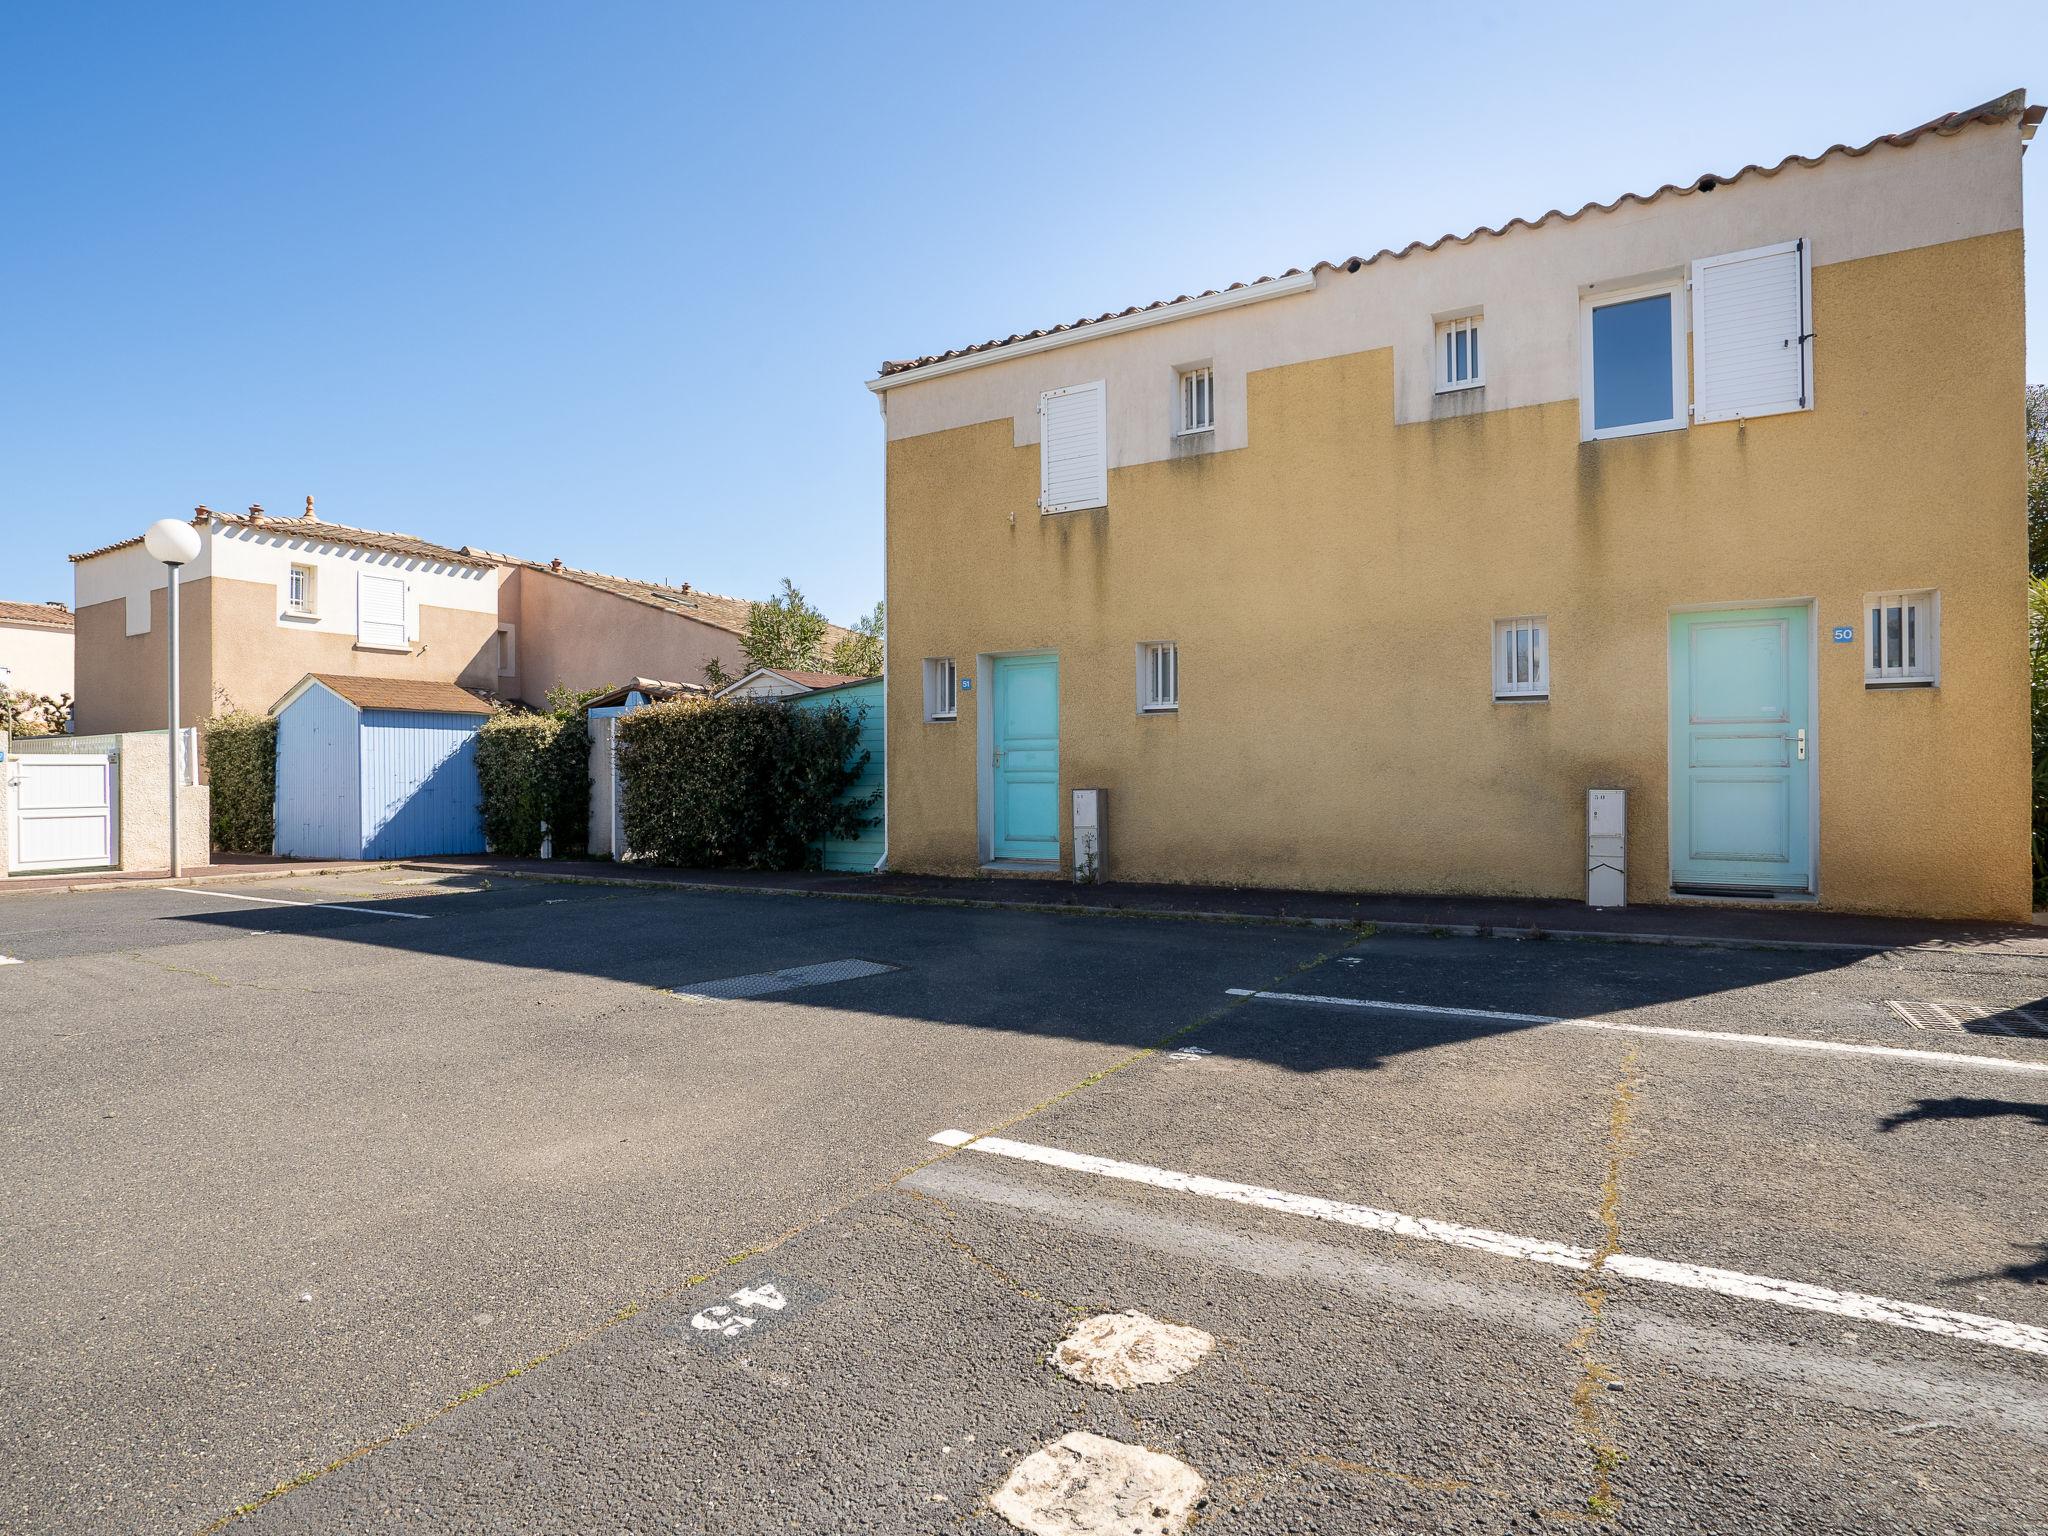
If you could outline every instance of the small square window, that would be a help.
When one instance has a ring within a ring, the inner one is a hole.
[[[1875,594],[1865,599],[1864,608],[1869,630],[1865,650],[1867,687],[1933,686],[1938,680],[1939,603],[1937,590],[1922,590]]]
[[[1138,648],[1138,697],[1140,713],[1161,713],[1176,712],[1178,708],[1178,670],[1177,645],[1169,642],[1142,643]]]
[[[1437,326],[1436,373],[1435,389],[1438,394],[1482,386],[1484,382],[1480,353],[1481,316],[1475,314],[1443,322]]]
[[[314,568],[309,565],[294,564],[289,567],[287,604],[288,612],[297,615],[309,615],[313,614],[315,575]]]
[[[1496,621],[1494,628],[1493,686],[1495,699],[1547,699],[1549,695],[1549,672],[1546,618],[1529,617]]]
[[[1214,426],[1214,392],[1213,369],[1207,365],[1182,369],[1178,376],[1177,436],[1213,431]]]
[[[927,658],[924,663],[925,685],[925,712],[927,721],[948,721],[957,719],[958,707],[958,689],[956,664],[953,658]]]
[[[1583,306],[1581,403],[1582,438],[1593,439],[1641,434],[1684,427],[1687,413],[1685,314],[1681,301],[1682,281],[1587,298]]]

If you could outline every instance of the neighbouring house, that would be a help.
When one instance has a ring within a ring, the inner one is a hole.
[[[71,610],[59,602],[35,603],[0,600],[0,686],[21,693],[55,699],[74,693],[74,618]]]
[[[446,681],[355,674],[308,674],[276,701],[277,741],[273,850],[281,856],[303,858],[389,859],[486,851],[481,798],[475,739],[494,707],[476,694]]]
[[[180,723],[197,724],[230,707],[262,712],[308,673],[375,676],[503,691],[498,563],[407,535],[362,529],[317,518],[310,497],[303,517],[273,517],[254,506],[244,515],[197,509],[191,521],[201,537],[200,555],[181,571]],[[139,536],[72,557],[75,572],[77,623],[75,731],[82,734],[157,728],[165,723],[167,569],[148,555]]]
[[[756,668],[720,689],[716,697],[748,699],[784,699],[820,690],[840,688],[848,684],[867,680],[855,675],[832,672],[768,668]]]
[[[1862,911],[2023,920],[2030,904],[2021,154],[2042,114],[2017,94],[1868,143],[1785,160],[901,362],[871,380],[886,418],[889,866],[934,871],[1070,866],[1069,788],[1107,790],[1107,864],[1126,879],[1577,898],[1587,891],[1589,789],[1624,789],[1627,898],[1791,899]]]

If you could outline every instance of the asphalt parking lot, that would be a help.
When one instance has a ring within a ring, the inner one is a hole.
[[[1456,939],[444,877],[397,869],[287,882],[5,897],[1,913],[0,1013],[8,1033],[0,1379],[0,1527],[27,1532],[1005,1531],[984,1501],[1026,1452],[1077,1428],[1175,1455],[1204,1479],[1203,1531],[2017,1531],[2048,1525],[2048,1036],[2048,961],[1968,952],[1787,952]],[[1076,1318],[1126,1308],[1208,1331],[1217,1350],[1181,1380],[1118,1394],[1074,1384],[1044,1362]]]

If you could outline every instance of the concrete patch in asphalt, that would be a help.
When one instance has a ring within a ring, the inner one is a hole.
[[[1074,1431],[1025,1458],[989,1501],[992,1508],[1013,1526],[1034,1536],[1172,1536],[1186,1528],[1203,1494],[1204,1482],[1196,1470],[1173,1457],[1085,1431]]]
[[[1214,1338],[1200,1329],[1164,1322],[1137,1311],[1098,1314],[1078,1322],[1052,1351],[1049,1362],[1072,1380],[1113,1391],[1165,1384],[1193,1370],[1214,1348]]]
[[[830,984],[893,972],[901,967],[857,959],[844,959],[689,984],[672,989],[674,995],[689,1000],[745,1000],[787,991]]]

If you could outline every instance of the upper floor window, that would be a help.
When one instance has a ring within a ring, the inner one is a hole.
[[[1039,406],[1041,437],[1041,512],[1050,513],[1107,506],[1106,384],[1101,380],[1042,393]]]
[[[1674,279],[1643,287],[1587,296],[1582,303],[1581,352],[1582,439],[1609,438],[1684,427],[1687,407],[1685,370],[1686,354],[1682,280]]]
[[[1176,434],[1185,435],[1212,431],[1214,427],[1214,392],[1213,369],[1205,365],[1183,369],[1178,376],[1178,405],[1176,423]]]
[[[1547,620],[1541,616],[1496,621],[1494,629],[1494,695],[1496,699],[1547,699],[1549,694],[1549,672],[1547,654]]]
[[[1178,669],[1177,646],[1169,642],[1145,643],[1139,647],[1139,705],[1142,713],[1175,712],[1178,707]]]
[[[958,711],[958,692],[956,664],[954,658],[929,658],[924,661],[925,684],[925,714],[928,721],[956,720]]]
[[[315,572],[311,565],[294,564],[289,567],[287,603],[288,612],[295,615],[308,616],[314,612]]]
[[[1865,600],[1869,634],[1866,656],[1866,684],[1870,686],[1928,686],[1937,682],[1939,608],[1937,591],[1925,590],[1874,594]]]
[[[1437,325],[1436,392],[1442,393],[1480,386],[1484,381],[1480,355],[1481,316],[1475,314],[1442,322]]]

